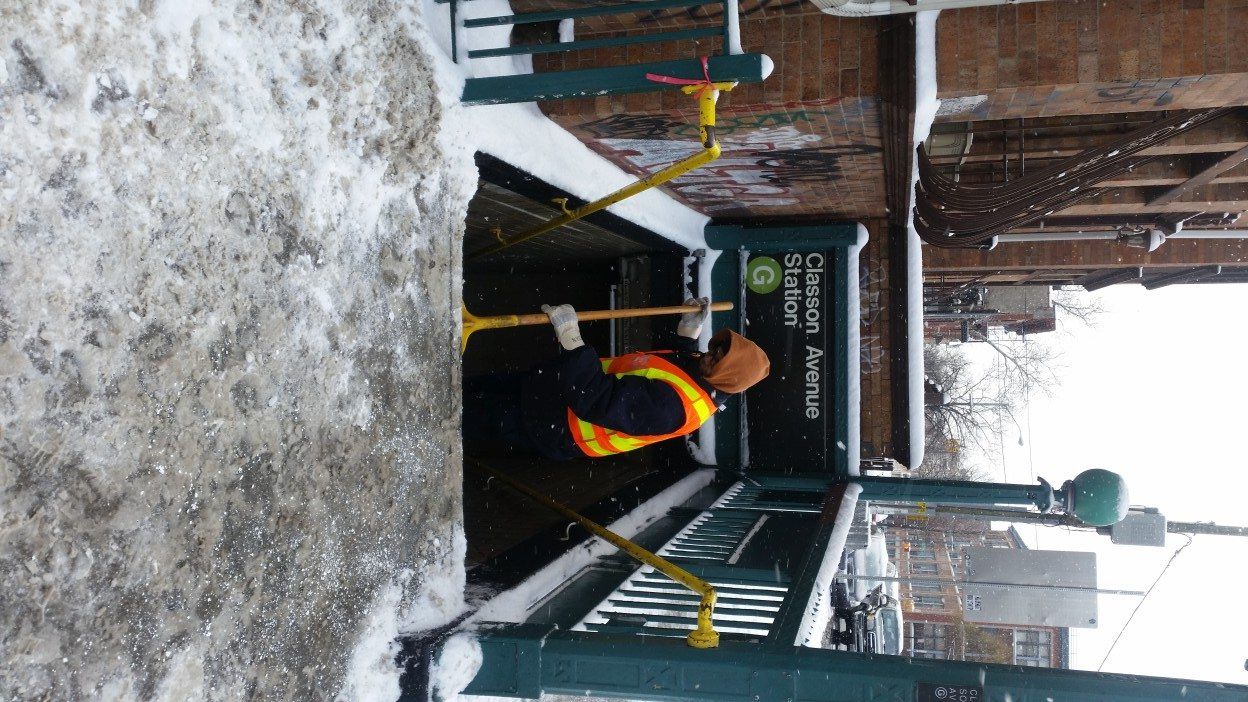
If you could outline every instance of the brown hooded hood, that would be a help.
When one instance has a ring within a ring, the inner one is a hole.
[[[710,384],[718,390],[733,394],[742,392],[765,378],[769,374],[770,362],[764,351],[753,342],[729,329],[721,329],[712,338],[712,343],[725,342],[729,345],[725,354],[704,378]]]

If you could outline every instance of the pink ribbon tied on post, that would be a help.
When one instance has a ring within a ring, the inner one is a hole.
[[[709,77],[709,63],[707,55],[700,58],[704,79],[688,79],[662,75],[651,73],[646,73],[645,77],[649,80],[655,82],[674,85],[689,86],[698,85],[703,86],[696,92],[700,96],[708,89],[713,89],[714,84]]]

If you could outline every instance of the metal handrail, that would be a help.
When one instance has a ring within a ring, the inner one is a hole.
[[[714,82],[708,84],[682,87],[682,91],[697,96],[699,108],[699,133],[702,150],[651,175],[636,181],[608,195],[570,210],[564,206],[562,214],[524,232],[508,237],[498,229],[493,232],[499,243],[464,256],[464,261],[469,262],[497,252],[532,238],[549,232],[645,191],[663,184],[719,158],[722,148],[715,135],[716,112],[715,107],[720,91],[729,91],[737,84]]]
[[[701,649],[716,648],[719,643],[719,633],[713,628],[713,617],[717,596],[714,586],[664,558],[647,550],[501,472],[473,458],[474,464],[513,489],[538,502],[561,515],[578,523],[596,536],[612,544],[631,557],[658,570],[668,577],[700,595],[696,628],[687,635],[686,640],[689,646]]]

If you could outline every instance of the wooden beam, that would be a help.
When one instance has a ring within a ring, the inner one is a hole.
[[[1179,270],[1145,277],[1141,282],[1146,289],[1151,290],[1162,288],[1173,284],[1197,282],[1204,278],[1218,276],[1221,272],[1221,265],[1212,265]]]
[[[1163,187],[1180,185],[1190,180],[1189,177],[1178,176],[1172,177],[1165,177],[1117,178],[1099,182],[1096,187],[1109,188],[1154,187]],[[1233,175],[1216,177],[1206,185],[1248,184],[1248,175]]]
[[[1248,145],[1221,159],[1194,175],[1184,182],[1168,190],[1149,201],[1149,206],[1163,205],[1174,201],[1193,189],[1205,186],[1212,182],[1217,176],[1245,161],[1248,161]]]
[[[1014,285],[1024,285],[1032,282],[1038,278],[1039,278],[1052,272],[1046,269],[1037,269],[1026,276],[1011,283]]]
[[[1143,276],[1143,267],[1136,267],[1098,270],[1078,278],[1073,283],[1083,287],[1090,292],[1098,290],[1120,283],[1137,281]]]
[[[1248,141],[1225,141],[1221,142],[1194,144],[1163,144],[1140,151],[1142,156],[1170,156],[1200,153],[1223,153],[1237,151],[1248,146]],[[961,160],[966,163],[985,162],[1000,162],[1002,157],[1000,153],[986,153],[963,156],[958,155],[946,156],[933,156],[932,161],[937,165],[951,165]],[[1027,161],[1065,158],[1082,153],[1077,149],[1028,149],[1025,154]],[[1012,159],[1016,153],[1011,153]]]
[[[1201,212],[1218,213],[1240,213],[1248,211],[1248,200],[1230,200],[1232,201],[1186,202],[1176,202],[1154,205],[1150,203],[1128,202],[1079,204],[1055,213],[1064,216],[1097,216],[1127,214],[1156,214]]]

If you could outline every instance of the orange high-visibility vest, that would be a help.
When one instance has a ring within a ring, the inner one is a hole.
[[[569,407],[567,413],[568,422],[574,441],[585,455],[592,458],[609,456],[633,450],[660,441],[689,434],[707,421],[716,410],[716,406],[710,394],[680,368],[658,355],[665,352],[638,352],[614,358],[600,359],[605,373],[617,376],[634,375],[664,382],[676,390],[684,408],[685,422],[670,434],[635,436],[598,426],[577,417]]]

